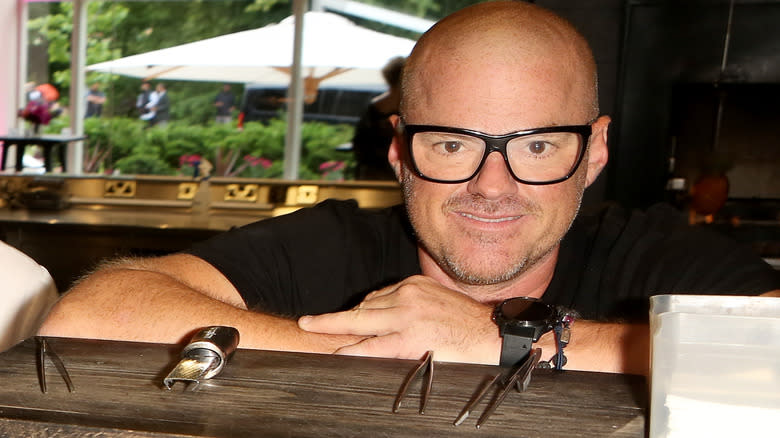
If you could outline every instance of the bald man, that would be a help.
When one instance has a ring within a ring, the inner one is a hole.
[[[593,217],[577,217],[582,195],[606,165],[608,117],[599,115],[595,63],[585,40],[571,25],[550,12],[522,1],[481,3],[451,15],[434,26],[419,41],[405,66],[400,115],[391,120],[397,132],[387,156],[403,189],[404,205],[377,211],[362,210],[352,201],[329,201],[289,215],[258,222],[196,245],[185,253],[150,259],[120,260],[107,264],[75,286],[58,304],[41,330],[42,334],[178,343],[194,329],[209,325],[232,325],[240,330],[242,347],[419,359],[429,349],[437,360],[509,365],[522,358],[532,341],[543,350],[544,360],[556,358],[553,365],[564,365],[557,353],[565,347],[566,368],[646,374],[648,364],[647,301],[656,293],[762,294],[779,288],[773,270],[756,255],[719,237],[678,227],[675,214],[662,207],[643,213],[610,208]],[[512,329],[525,321],[536,325],[534,336]],[[568,346],[555,336],[553,328],[571,334]],[[545,311],[543,319],[531,314]]]

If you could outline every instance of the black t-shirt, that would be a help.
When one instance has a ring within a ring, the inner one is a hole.
[[[415,238],[402,206],[378,210],[360,209],[354,201],[328,200],[316,206],[287,215],[254,223],[197,244],[188,252],[209,262],[224,274],[240,292],[249,308],[289,316],[330,312],[347,309],[359,303],[366,293],[420,272]],[[737,294],[752,295],[780,288],[777,273],[747,247],[743,247],[722,236],[686,226],[670,206],[656,206],[644,213],[612,206],[595,215],[578,217],[562,242],[554,277],[543,298],[545,302],[572,308],[588,319],[647,319],[648,296],[666,293]]]
[[[338,201],[328,200],[312,208],[302,209],[290,214],[253,223],[217,236],[194,246],[189,253],[204,259],[222,272],[239,291],[248,307],[278,314],[293,316],[323,313],[346,309],[359,303],[366,293],[420,272],[414,238],[408,227],[403,208],[399,206],[380,210],[359,209],[355,201]]]

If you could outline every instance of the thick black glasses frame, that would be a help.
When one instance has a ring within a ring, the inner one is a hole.
[[[492,135],[473,130],[433,125],[406,124],[401,121],[400,127],[404,133],[411,163],[416,175],[431,182],[454,184],[468,181],[475,177],[481,170],[489,154],[493,152],[499,152],[502,156],[511,176],[518,182],[529,185],[546,185],[562,182],[570,178],[579,167],[587,149],[592,130],[591,124],[544,127],[500,135]],[[582,143],[575,162],[568,174],[561,178],[549,181],[540,182],[523,180],[516,175],[512,169],[507,154],[507,143],[516,138],[537,134],[564,132],[581,134]],[[420,171],[415,161],[412,149],[412,137],[418,132],[439,132],[469,135],[483,140],[486,146],[483,156],[474,173],[467,178],[456,180],[441,180],[429,177]]]

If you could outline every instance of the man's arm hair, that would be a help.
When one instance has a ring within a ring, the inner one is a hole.
[[[338,336],[306,333],[298,329],[296,321],[248,310],[237,290],[216,268],[199,258],[185,254],[176,254],[157,258],[121,259],[106,263],[94,272],[82,279],[64,295],[51,311],[40,330],[41,335],[167,343],[179,343],[187,340],[196,329],[213,325],[225,325],[237,328],[241,335],[240,347],[298,351],[331,352],[338,348],[355,342],[361,338],[353,336]]]

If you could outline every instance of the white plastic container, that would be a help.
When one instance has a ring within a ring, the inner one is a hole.
[[[780,298],[729,296],[660,295],[651,298],[650,321],[651,343],[651,388],[650,437],[735,437],[750,436],[753,432],[759,436],[780,436]]]

